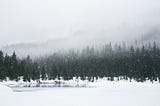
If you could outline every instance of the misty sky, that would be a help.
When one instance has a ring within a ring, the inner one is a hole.
[[[81,36],[82,39],[99,39],[118,40],[118,41],[126,39],[135,39],[147,31],[153,28],[160,28],[160,0],[0,0],[0,45],[5,45],[24,42],[43,42],[51,39],[55,39],[68,38],[74,36]]]

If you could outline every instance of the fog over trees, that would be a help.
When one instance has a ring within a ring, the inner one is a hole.
[[[112,45],[112,43],[108,43],[103,45],[91,46],[86,47],[81,50],[75,49],[65,50],[61,50],[58,52],[56,52],[49,56],[43,56],[39,58],[33,60],[28,56],[22,59],[17,57],[15,52],[10,56],[0,51],[0,79],[5,81],[7,77],[8,79],[18,81],[21,77],[25,81],[38,80],[43,79],[41,80],[53,79],[62,80],[60,79],[68,80],[73,79],[73,77],[79,78],[82,80],[94,81],[99,78],[107,77],[109,80],[113,81],[115,77],[119,80],[123,79],[128,80],[134,80],[142,82],[147,80],[154,81],[160,80],[160,49],[156,42],[147,43],[141,46],[136,44],[136,43],[132,45],[128,45],[125,43],[116,44]]]
[[[114,76],[120,79],[133,79],[137,81],[143,81],[148,80],[152,81],[160,79],[160,68],[159,63],[160,57],[160,50],[159,46],[160,38],[160,0],[66,0],[6,0],[8,1],[2,0],[0,2],[0,69],[0,79],[3,80],[9,79],[18,81],[22,77],[24,81],[37,80],[56,79],[60,80],[63,79],[68,80],[74,77],[84,80],[94,81],[96,78],[106,77],[110,80],[114,80]]]

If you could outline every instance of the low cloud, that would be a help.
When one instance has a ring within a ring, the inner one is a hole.
[[[0,1],[0,41],[1,47],[7,45],[20,43],[35,43],[42,46],[42,44],[48,44],[48,40],[55,43],[57,39],[61,41],[57,44],[51,45],[51,46],[59,48],[69,48],[81,46],[91,44],[98,44],[108,42],[119,42],[124,41],[129,42],[133,42],[138,39],[139,41],[146,40],[155,40],[159,39],[160,29],[160,0],[98,0],[39,0],[9,0],[5,1]],[[55,46],[59,44],[61,46]]]

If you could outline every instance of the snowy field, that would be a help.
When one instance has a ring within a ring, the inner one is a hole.
[[[5,86],[5,83],[0,83],[0,106],[160,106],[160,84],[158,83],[153,83],[153,84],[149,82],[142,83],[132,82],[123,81],[117,82],[111,82],[102,80],[98,80],[100,81],[93,83],[89,83],[88,87],[55,87],[45,88],[41,87],[37,88],[14,88],[14,90],[10,88]]]

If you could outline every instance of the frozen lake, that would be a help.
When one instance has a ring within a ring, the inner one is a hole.
[[[109,82],[98,82],[90,85],[94,87],[84,88],[85,87],[77,88],[65,87],[57,88],[59,87],[49,88],[14,88],[13,91],[8,91],[5,87],[5,89],[0,91],[0,101],[1,99],[0,105],[3,106],[160,106],[160,100],[159,102],[160,94],[160,84],[156,83],[152,84],[153,83],[138,83],[132,82],[134,83],[126,82],[115,82],[117,83]]]

